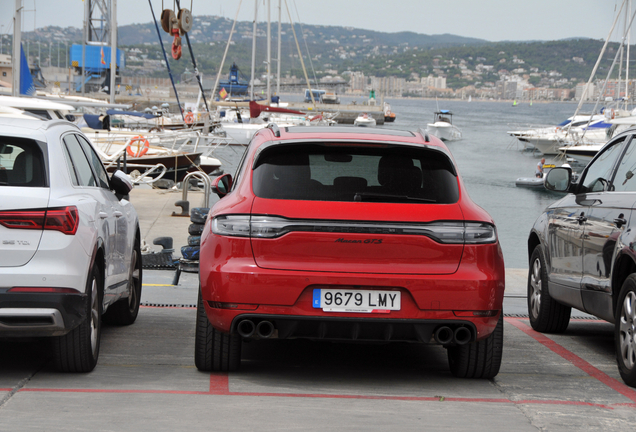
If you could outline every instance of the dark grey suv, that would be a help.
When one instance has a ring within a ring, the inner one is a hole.
[[[564,332],[568,325],[572,307],[615,324],[615,344],[619,371],[626,384],[636,388],[636,343],[635,339],[636,309],[636,211],[636,128],[621,134],[607,143],[585,169],[576,182],[569,168],[554,168],[547,174],[545,185],[548,190],[568,192],[566,196],[548,207],[535,223],[530,233],[528,244],[530,267],[528,279],[528,307],[531,326],[539,332]]]

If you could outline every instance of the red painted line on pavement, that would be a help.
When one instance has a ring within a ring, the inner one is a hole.
[[[636,404],[621,404],[607,405],[578,401],[544,400],[524,400],[514,401],[503,398],[481,398],[433,397],[399,396],[375,396],[361,395],[282,393],[252,392],[228,392],[224,387],[223,378],[227,378],[227,376],[214,375],[214,390],[211,383],[211,391],[182,391],[158,390],[90,389],[68,389],[34,388],[22,389],[18,392],[41,392],[64,393],[90,393],[113,394],[157,394],[190,395],[228,396],[239,397],[270,397],[293,398],[340,399],[373,400],[396,401],[441,402],[515,404],[515,405],[530,404],[567,405],[596,407],[611,410],[612,406],[631,407],[636,407]]]
[[[195,395],[209,395],[213,393],[202,391],[184,391],[162,390],[125,389],[65,389],[43,388],[24,388],[19,390],[19,392],[43,392],[66,393],[111,393],[124,394],[128,393],[145,394],[172,394]]]
[[[229,378],[227,373],[211,373],[210,378],[210,388],[209,392],[213,394],[225,395],[229,394]]]
[[[636,403],[636,392],[625,384],[609,376],[592,365],[580,357],[565,348],[546,336],[533,330],[528,324],[522,323],[519,319],[513,318],[505,318],[505,320],[557,354],[574,365],[579,368],[592,377],[598,380],[612,389]]]

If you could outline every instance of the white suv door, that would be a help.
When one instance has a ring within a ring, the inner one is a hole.
[[[106,258],[104,293],[104,303],[109,305],[118,292],[126,288],[128,272],[127,247],[128,229],[126,219],[118,198],[112,192],[109,187],[108,178],[101,162],[90,146],[81,136],[74,134],[66,134],[63,139],[73,168],[71,174],[73,183],[82,190],[77,193],[82,196],[78,201],[78,209],[86,214],[90,221],[95,224],[95,228],[104,242]]]

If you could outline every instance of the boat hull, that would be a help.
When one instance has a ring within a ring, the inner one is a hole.
[[[437,137],[443,141],[454,141],[462,139],[462,132],[455,126],[449,123],[441,122],[437,122],[435,123],[427,125],[427,131],[428,133]]]

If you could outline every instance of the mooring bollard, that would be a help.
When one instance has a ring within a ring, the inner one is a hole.
[[[188,185],[190,178],[195,177],[203,181],[204,185],[204,207],[209,207],[209,196],[211,188],[211,183],[210,179],[206,174],[202,172],[197,171],[188,174],[183,178],[182,185],[183,190],[182,193],[182,200],[176,201],[174,206],[180,206],[182,209],[181,213],[172,212],[172,216],[185,217],[189,217],[189,203],[187,200],[188,189]]]

